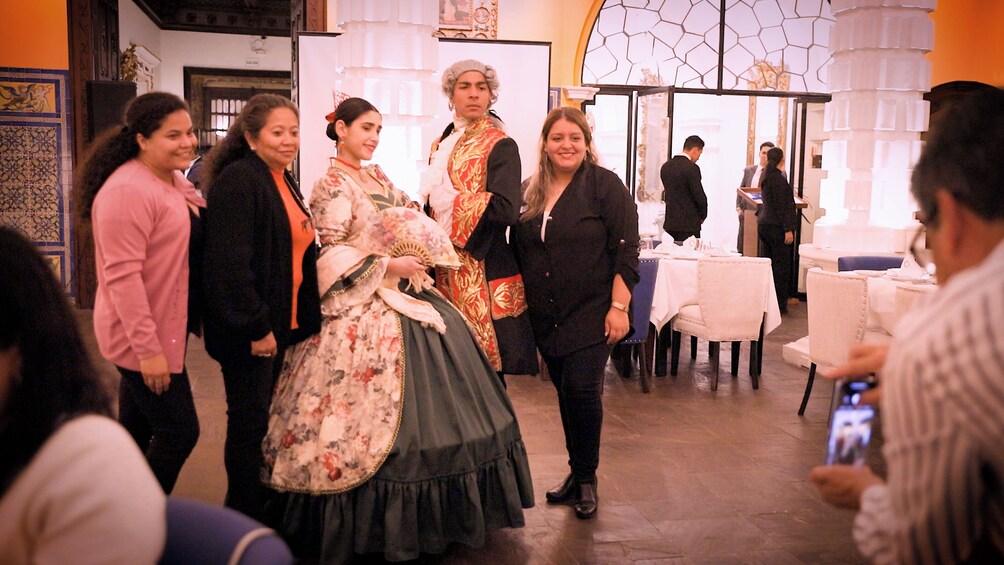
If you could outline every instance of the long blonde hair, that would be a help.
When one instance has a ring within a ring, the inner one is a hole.
[[[592,131],[584,114],[578,109],[571,107],[560,107],[551,111],[544,121],[538,149],[538,169],[529,179],[523,195],[525,210],[521,215],[521,219],[527,219],[543,213],[546,199],[546,189],[556,178],[554,167],[545,151],[547,137],[556,122],[563,119],[572,123],[579,127],[583,134],[586,147],[586,151],[583,165],[597,164],[596,152],[593,142]]]

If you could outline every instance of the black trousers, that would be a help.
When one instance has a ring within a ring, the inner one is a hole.
[[[774,224],[758,224],[759,252],[760,257],[766,257],[771,259],[773,276],[779,308],[782,313],[786,313],[793,259],[792,246],[784,243],[785,230],[783,226]]]
[[[696,238],[700,238],[700,231],[699,229],[695,231],[676,231],[678,230],[670,231],[667,230],[667,233],[673,237],[676,242],[681,242],[687,239],[692,236]]]
[[[611,347],[604,342],[558,357],[541,354],[547,366],[550,378],[557,392],[559,407],[571,472],[579,483],[595,483],[598,464],[601,430],[603,417],[602,406],[602,396],[604,371]]]
[[[147,387],[140,372],[117,367],[122,377],[119,395],[119,421],[132,436],[145,455],[149,464],[165,493],[171,493],[181,469],[197,442],[200,430],[187,372],[184,368],[180,374],[173,374],[167,390],[158,395]]]
[[[280,343],[277,356],[270,358],[251,356],[249,344],[246,353],[231,352],[217,356],[223,375],[227,405],[227,433],[224,449],[224,460],[228,482],[225,505],[260,521],[266,520],[265,507],[271,492],[262,484],[261,475],[263,464],[262,442],[267,431],[270,404],[286,347]]]

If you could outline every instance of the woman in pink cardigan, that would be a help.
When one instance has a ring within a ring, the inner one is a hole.
[[[154,92],[135,98],[126,110],[126,124],[99,137],[78,171],[77,187],[80,213],[93,224],[98,285],[94,313],[94,327],[100,351],[120,371],[119,420],[138,443],[165,492],[170,493],[183,464],[198,440],[199,427],[184,362],[189,314],[189,260],[190,234],[197,228],[205,203],[182,173],[192,159],[197,144],[187,103],[173,94]]]

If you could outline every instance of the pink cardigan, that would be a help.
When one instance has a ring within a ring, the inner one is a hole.
[[[179,170],[174,173],[174,186],[167,184],[141,163],[133,159],[118,168],[101,187],[93,203],[92,219],[98,283],[93,321],[100,352],[107,360],[125,369],[140,371],[139,361],[164,353],[171,373],[181,373],[185,359],[189,272],[188,264],[190,224],[186,193],[194,198],[194,187]]]

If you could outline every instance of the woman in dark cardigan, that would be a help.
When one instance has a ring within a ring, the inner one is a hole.
[[[228,410],[227,435],[224,454],[228,480],[225,504],[261,521],[268,492],[261,484],[262,453],[261,444],[267,428],[271,398],[286,348],[318,332],[321,323],[316,271],[317,252],[311,220],[294,179],[286,169],[299,150],[299,116],[295,105],[285,97],[264,93],[251,98],[228,131],[226,138],[208,155],[203,185],[208,187],[204,253],[205,333],[207,352],[222,365]]]
[[[760,256],[770,258],[778,303],[781,313],[786,313],[793,259],[792,248],[798,217],[791,187],[778,167],[784,156],[783,151],[777,147],[772,147],[767,154],[767,164],[761,179],[762,204],[757,212],[758,234],[760,245]]]
[[[541,140],[538,171],[529,179],[524,196],[526,207],[513,234],[524,282],[534,337],[557,393],[571,474],[545,497],[552,503],[574,502],[576,516],[583,520],[594,517],[598,506],[596,477],[602,420],[602,389],[604,369],[611,347],[628,333],[631,291],[638,281],[638,217],[635,202],[617,175],[596,164],[591,131],[581,111],[566,107],[551,111],[544,123]]]

